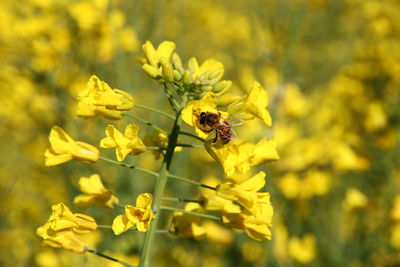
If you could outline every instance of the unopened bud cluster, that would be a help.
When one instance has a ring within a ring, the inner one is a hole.
[[[187,63],[187,67],[185,68],[178,54],[174,52],[175,44],[166,41],[160,44],[156,50],[150,42],[146,42],[143,46],[143,50],[146,57],[145,59],[140,59],[144,71],[151,77],[161,83],[171,85],[179,95],[186,94],[189,99],[200,99],[206,92],[212,92],[218,95],[224,93],[231,85],[231,81],[227,80],[222,80],[224,69],[223,64],[213,59],[205,61],[200,67],[195,57],[190,58]]]

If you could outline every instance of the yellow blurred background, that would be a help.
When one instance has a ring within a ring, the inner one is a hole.
[[[84,89],[89,78],[93,73],[113,87],[128,91],[138,103],[155,107],[172,113],[158,85],[144,74],[135,58],[142,57],[141,45],[148,39],[156,45],[165,40],[176,42],[178,52],[185,61],[193,55],[201,62],[208,58],[215,58],[225,65],[225,78],[233,81],[232,92],[247,92],[255,79],[262,84],[270,96],[269,107],[274,124],[267,130],[255,121],[236,129],[238,136],[258,140],[265,135],[277,139],[280,159],[276,164],[259,167],[267,172],[267,186],[275,212],[271,242],[257,242],[242,234],[235,234],[232,240],[198,241],[165,235],[157,237],[157,245],[153,250],[154,266],[353,266],[400,266],[400,2],[393,0],[272,0],[196,1],[40,0],[8,1],[0,2],[0,159],[0,266],[115,266],[110,262],[92,255],[79,255],[72,252],[42,247],[35,231],[50,215],[51,205],[63,201],[71,207],[73,198],[79,193],[77,181],[80,177],[98,173],[123,203],[134,202],[138,193],[153,190],[154,178],[104,163],[90,165],[74,162],[51,168],[44,167],[44,152],[48,145],[48,134],[52,125],[60,125],[73,137],[97,146],[109,121],[102,118],[84,120],[75,115],[77,94]],[[100,250],[133,263],[137,261],[143,236],[142,232],[117,237],[105,230],[91,235],[90,242]],[[223,178],[223,172],[205,152],[183,150],[174,160],[175,173],[199,179]],[[195,188],[170,182],[168,195],[190,198],[199,194]],[[118,213],[93,207],[85,211],[102,224],[109,225]],[[161,163],[150,154],[130,159],[130,162],[156,171]],[[156,115],[137,110],[135,114],[169,129],[168,122]],[[141,134],[151,134],[151,129],[141,126]],[[122,129],[129,121],[112,122]],[[111,151],[101,150],[106,156],[115,157]]]

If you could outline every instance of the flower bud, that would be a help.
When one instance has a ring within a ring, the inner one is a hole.
[[[162,73],[161,72],[159,69],[153,66],[148,64],[144,64],[143,66],[142,64],[142,69],[151,77],[155,79],[159,78],[159,75],[160,77]]]
[[[192,79],[191,74],[189,71],[185,71],[183,75],[183,78],[182,79],[184,84],[187,85],[191,84],[192,83]]]
[[[223,80],[214,85],[213,90],[213,92],[217,93],[222,91],[223,90],[224,90],[227,85],[227,81],[225,80]]]
[[[171,61],[173,65],[174,68],[177,69],[182,68],[183,70],[183,66],[180,58],[178,54],[177,53],[173,53],[172,56]]]
[[[198,67],[198,65],[197,60],[193,57],[191,57],[188,61],[188,67],[191,72],[195,72]]]
[[[176,81],[180,81],[182,78],[182,76],[179,71],[175,70],[173,70],[174,80]]]
[[[221,75],[222,77],[223,71],[223,69],[217,69],[213,70],[209,75],[208,78],[210,80],[214,79],[218,79]]]
[[[147,61],[151,66],[156,67],[158,67],[157,66],[159,62],[159,58],[156,51],[154,47],[150,41],[146,41],[146,42],[143,46],[142,44],[142,48],[146,57]]]
[[[162,67],[162,74],[166,82],[173,82],[174,80],[174,74],[172,64],[168,62],[161,61]]]

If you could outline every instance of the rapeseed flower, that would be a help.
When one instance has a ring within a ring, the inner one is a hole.
[[[74,198],[74,205],[79,208],[83,209],[95,204],[106,208],[110,208],[110,209],[114,208],[114,203],[119,203],[118,198],[111,193],[107,188],[105,188],[98,174],[94,174],[89,177],[81,177],[79,181],[80,190],[84,193],[79,195]]]
[[[205,239],[207,232],[205,228],[200,225],[200,217],[185,213],[181,212],[174,212],[173,216],[172,225],[173,233],[182,237],[192,237],[197,240]],[[184,209],[188,211],[199,212],[203,210],[198,203],[187,203]]]
[[[275,161],[280,158],[276,150],[276,142],[273,140],[268,141],[264,138],[256,144],[245,141],[229,142],[228,144],[224,145],[218,142],[213,145],[210,139],[204,144],[208,152],[216,161],[220,162],[227,176],[230,177],[237,171],[244,173],[248,172],[251,166],[257,166],[266,163]]]
[[[238,229],[244,230],[248,236],[256,240],[260,241],[264,241],[271,240],[271,233],[270,228],[272,224],[273,209],[270,203],[268,203],[258,205],[256,212],[251,212],[248,210],[244,210],[240,213],[227,213],[222,215],[222,219],[224,224],[232,227]]]
[[[121,119],[122,117],[121,111],[132,109],[134,105],[134,101],[132,97],[128,93],[118,89],[112,89],[108,84],[101,80],[96,76],[92,75],[89,80],[86,87],[78,96],[78,104],[76,114],[79,116],[87,118],[92,117],[98,115],[103,116],[110,119]]]
[[[314,236],[310,234],[306,234],[302,239],[295,237],[290,238],[288,242],[288,253],[290,257],[301,263],[305,264],[309,262],[315,258],[316,250],[315,245],[316,247],[316,241]]]
[[[258,191],[265,186],[265,174],[262,170],[260,172],[249,179],[241,183],[237,183],[227,182],[220,184],[216,187],[216,195],[225,199],[238,202],[245,208],[251,211],[255,207],[257,203],[262,202],[269,203],[270,194],[267,192],[263,193]]]
[[[145,151],[146,147],[143,142],[138,136],[139,127],[134,124],[129,124],[126,128],[124,135],[120,132],[112,125],[108,125],[105,132],[107,137],[101,140],[100,145],[103,148],[116,148],[116,156],[118,161],[123,161],[128,154],[136,155],[141,153]]]
[[[61,164],[74,159],[79,161],[92,163],[98,161],[99,152],[97,148],[89,144],[82,142],[78,141],[74,141],[63,129],[58,126],[53,126],[50,132],[49,139],[50,144],[50,148],[46,150],[45,155],[45,165],[49,167]]]
[[[228,110],[229,114],[232,114],[236,116],[241,117],[248,118],[248,116],[258,118],[263,121],[266,125],[271,126],[272,120],[270,114],[266,108],[268,104],[268,95],[267,93],[258,82],[254,82],[252,87],[248,95],[232,103],[228,106]]]
[[[72,231],[55,231],[51,228],[49,224],[39,227],[36,232],[40,237],[44,239],[42,244],[49,246],[58,248],[62,248],[78,253],[84,253],[88,245],[83,241]]]
[[[137,198],[136,203],[136,207],[129,205],[125,205],[125,214],[117,216],[114,220],[112,226],[115,235],[119,235],[124,232],[135,226],[136,226],[137,230],[142,232],[146,232],[150,226],[150,222],[155,219],[155,215],[153,214],[151,205],[153,197],[150,193],[140,194]]]
[[[78,213],[72,213],[68,207],[63,203],[59,203],[52,206],[52,214],[48,220],[47,224],[48,224],[50,228],[54,231],[64,231],[69,230],[78,233],[88,233],[92,231],[97,229],[97,224],[93,218],[84,214]]]

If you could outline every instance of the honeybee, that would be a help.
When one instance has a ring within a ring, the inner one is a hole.
[[[232,126],[237,126],[242,124],[245,122],[241,119],[236,117],[230,116],[223,118],[220,112],[216,113],[210,112],[201,112],[199,119],[199,123],[205,128],[200,130],[206,133],[209,133],[214,130],[216,131],[216,135],[213,141],[213,144],[217,142],[218,137],[224,145],[237,138],[236,134],[232,128]]]

